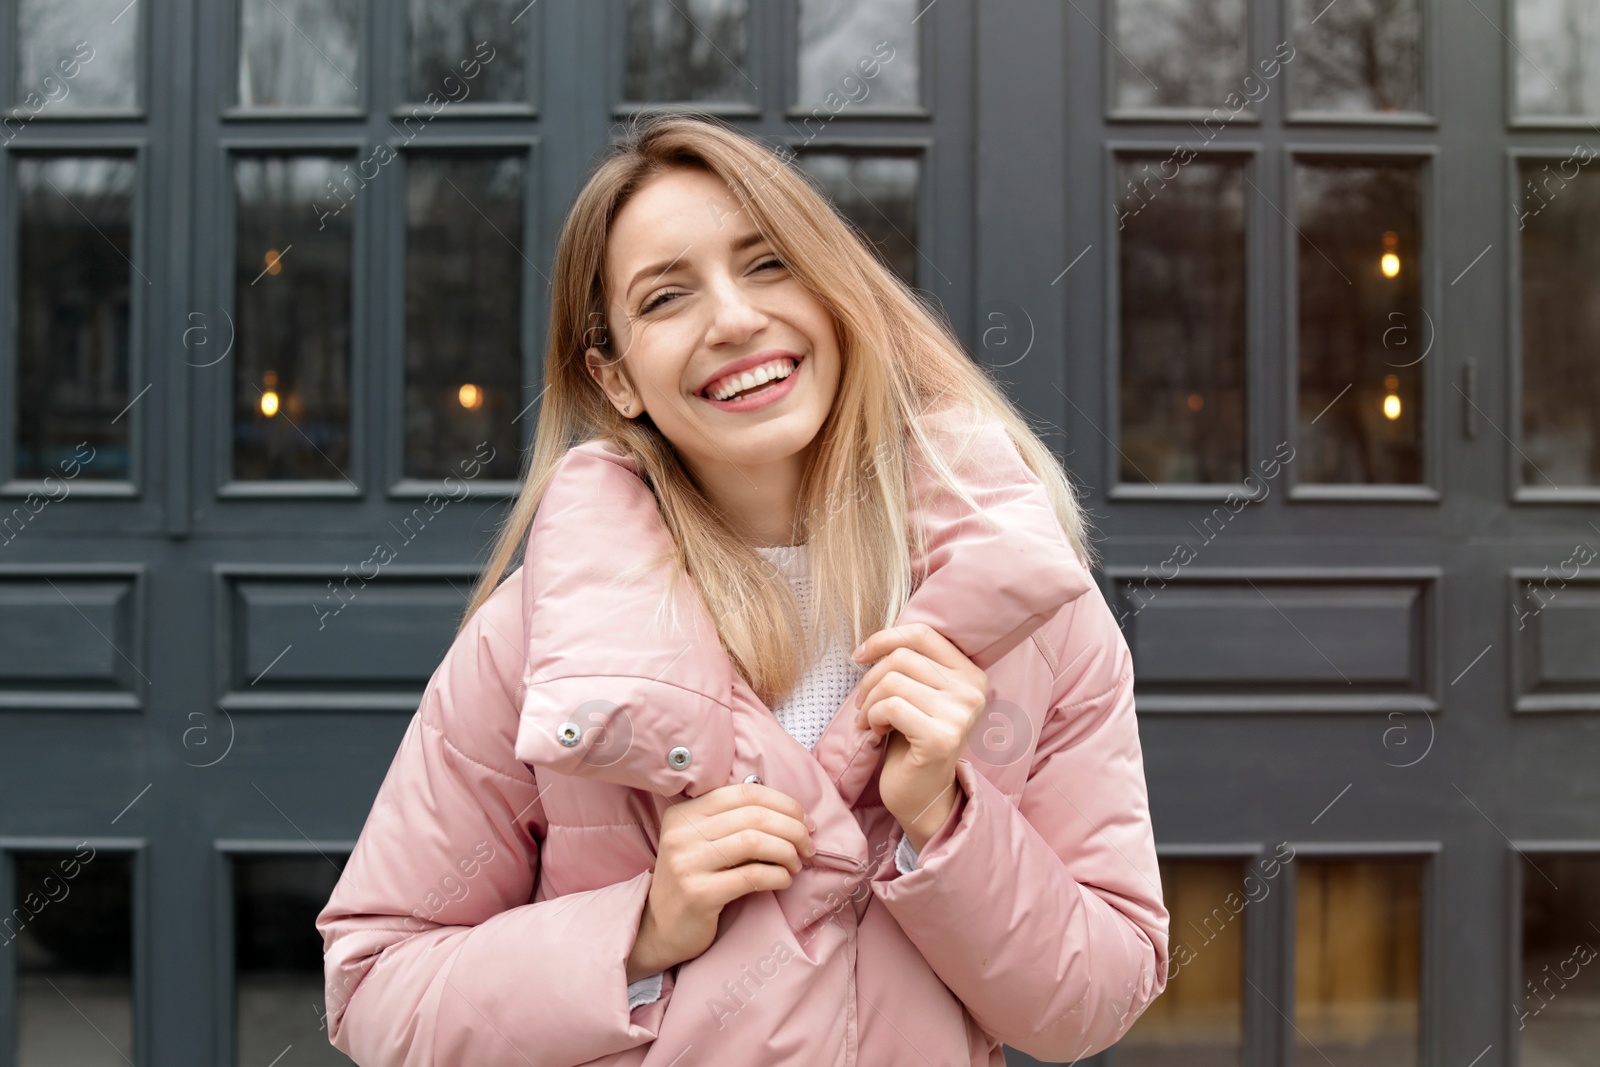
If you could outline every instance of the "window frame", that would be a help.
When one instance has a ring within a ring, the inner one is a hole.
[[[1272,1062],[1308,1067],[1306,1057],[1295,1058],[1296,948],[1300,859],[1358,862],[1369,860],[1412,859],[1421,862],[1416,1067],[1436,1063],[1444,1042],[1444,949],[1448,942],[1443,924],[1445,883],[1443,842],[1439,840],[1404,840],[1390,841],[1335,840],[1290,842],[1296,860],[1285,865],[1284,907],[1279,910],[1278,949],[1280,984],[1276,991],[1283,1024],[1276,1027],[1275,1057]]]
[[[543,246],[538,231],[541,198],[540,137],[532,133],[520,136],[474,136],[459,134],[431,139],[419,148],[391,138],[399,168],[390,192],[399,203],[384,206],[381,240],[397,254],[384,257],[398,265],[384,270],[378,280],[384,290],[378,302],[384,321],[382,328],[392,338],[382,349],[396,355],[378,368],[386,416],[382,463],[385,494],[390,501],[423,499],[434,493],[448,496],[444,479],[415,479],[406,477],[406,402],[408,347],[406,291],[409,223],[406,207],[410,160],[418,155],[459,157],[518,157],[523,163],[521,255],[525,263],[518,276],[520,304],[518,347],[519,414],[512,420],[514,426],[531,413],[533,403],[522,404],[525,395],[542,375],[541,345],[534,342],[545,317],[544,290],[534,284],[532,273],[544,274],[527,255]],[[521,478],[464,480],[466,499],[506,500],[515,498],[521,490]],[[519,449],[527,435],[519,424],[514,431]]]
[[[308,859],[318,856],[326,859],[329,852],[344,856],[347,866],[357,841],[341,839],[311,839],[303,837],[297,839],[251,838],[220,838],[212,840],[209,869],[212,887],[213,988],[217,993],[212,1017],[214,1038],[212,1063],[229,1067],[238,1067],[237,973],[235,967],[235,919],[236,885],[234,875],[236,861],[242,858],[273,859]]]
[[[1247,187],[1243,209],[1244,236],[1245,348],[1242,368],[1244,427],[1241,462],[1247,477],[1232,483],[1142,483],[1121,481],[1121,341],[1120,234],[1114,196],[1105,217],[1103,236],[1105,249],[1101,264],[1104,288],[1102,333],[1106,344],[1100,360],[1104,368],[1106,429],[1103,435],[1111,447],[1105,454],[1104,482],[1109,501],[1224,501],[1230,499],[1265,500],[1265,493],[1252,493],[1246,483],[1254,458],[1261,455],[1270,435],[1264,407],[1267,395],[1262,383],[1265,328],[1263,300],[1265,251],[1262,245],[1265,227]],[[1116,192],[1119,159],[1130,156],[1157,158],[1171,151],[1160,142],[1107,139],[1103,140],[1102,188]],[[1232,141],[1193,149],[1196,161],[1205,156],[1243,160],[1246,186],[1253,181],[1264,184],[1265,151],[1259,141]]]
[[[1520,165],[1524,159],[1557,163],[1573,156],[1571,152],[1525,145],[1513,145],[1506,149],[1505,171],[1508,189],[1512,192],[1511,209],[1507,224],[1508,257],[1505,289],[1507,334],[1506,343],[1508,387],[1504,419],[1510,431],[1500,434],[1506,440],[1507,498],[1512,505],[1600,505],[1600,480],[1589,486],[1545,487],[1523,481],[1523,396],[1525,379],[1524,296],[1522,285],[1523,249],[1518,214],[1522,199]],[[1583,165],[1600,167],[1599,158]]]
[[[153,878],[147,838],[140,836],[112,836],[90,835],[83,837],[41,836],[0,836],[0,902],[16,907],[16,861],[19,855],[72,853],[85,843],[94,850],[96,859],[102,851],[128,857],[129,863],[131,962],[130,971],[131,1027],[133,1063],[141,1065],[151,1062],[155,990],[151,980],[153,947],[151,929]],[[0,1043],[8,1062],[14,1062],[20,1038],[16,954],[12,951],[9,964],[0,967],[0,1007]],[[126,808],[112,822],[127,812]]]
[[[16,169],[21,159],[116,157],[131,160],[135,171],[129,214],[130,254],[128,345],[128,405],[118,418],[127,417],[128,477],[114,480],[73,480],[71,493],[98,500],[141,500],[146,494],[150,469],[146,446],[148,404],[141,399],[156,379],[137,385],[153,373],[144,341],[149,317],[157,311],[151,306],[153,282],[141,290],[137,282],[150,280],[142,266],[152,269],[150,241],[151,194],[147,185],[150,163],[149,138],[141,134],[43,141],[22,147],[10,147],[0,158],[5,173],[0,178],[0,262],[8,266],[13,277],[20,282],[20,199]],[[26,479],[16,477],[17,418],[20,312],[15,286],[0,298],[0,381],[6,384],[8,399],[0,404],[0,500],[45,492],[48,478]],[[148,402],[158,402],[160,394],[152,394]]]
[[[1288,211],[1282,214],[1283,338],[1285,393],[1282,400],[1288,438],[1297,450],[1303,447],[1298,403],[1300,390],[1298,237],[1299,201],[1295,180],[1296,164],[1301,160],[1336,160],[1340,162],[1410,162],[1419,164],[1419,225],[1423,278],[1420,290],[1425,320],[1433,327],[1430,346],[1419,360],[1423,404],[1419,442],[1422,453],[1421,481],[1414,483],[1304,483],[1293,463],[1286,468],[1286,499],[1291,502],[1357,502],[1442,504],[1443,500],[1443,440],[1439,360],[1427,361],[1446,324],[1441,291],[1437,184],[1439,148],[1434,144],[1418,145],[1323,143],[1289,141],[1281,148],[1283,181]]]

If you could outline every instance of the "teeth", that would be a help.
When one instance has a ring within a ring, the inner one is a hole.
[[[741,392],[771,381],[784,379],[792,373],[798,364],[794,361],[785,357],[746,372],[726,379],[706,394],[717,400],[725,400]]]

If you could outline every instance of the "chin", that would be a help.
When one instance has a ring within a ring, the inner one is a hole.
[[[752,429],[747,432],[734,431],[723,435],[728,444],[728,456],[741,464],[758,465],[781,462],[805,451],[817,438],[818,426],[797,432],[786,426],[772,426]]]

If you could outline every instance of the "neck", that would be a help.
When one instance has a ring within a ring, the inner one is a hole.
[[[696,464],[696,474],[708,497],[746,541],[755,547],[790,547],[805,541],[805,532],[797,528],[798,500],[805,456],[798,453],[773,462],[752,466],[742,466],[726,463]]]

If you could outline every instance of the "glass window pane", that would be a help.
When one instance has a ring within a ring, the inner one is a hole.
[[[129,8],[127,0],[20,0],[18,14],[16,104],[29,114],[88,109],[134,109],[138,107],[137,47],[140,7]]]
[[[1115,0],[1115,96],[1117,109],[1186,108],[1229,108],[1228,95],[1245,93],[1247,23],[1244,0]]]
[[[15,862],[16,911],[27,917],[13,944],[17,969],[17,1064],[21,1067],[123,1067],[133,1061],[132,947],[133,943],[132,857],[98,851],[86,843],[68,852],[18,855]]]
[[[135,414],[122,414],[129,403],[130,282],[133,275],[132,214],[137,166],[129,159],[85,157],[21,157],[16,166],[19,208],[17,292],[18,361],[16,477],[23,478],[59,477],[76,469],[83,478],[124,479],[129,477],[129,428]]]
[[[918,107],[920,62],[916,19],[923,4],[917,0],[801,0],[799,19],[799,87],[797,103],[804,108],[826,108],[819,120],[845,110]]]
[[[1584,854],[1558,856],[1536,855],[1522,865],[1522,926],[1521,985],[1513,992],[1520,1050],[1516,1063],[1521,1067],[1562,1067],[1591,1060],[1600,1043],[1600,944],[1595,918],[1600,917],[1600,855]]]
[[[1304,447],[1296,458],[1305,482],[1383,484],[1416,484],[1422,481],[1422,357],[1433,339],[1433,325],[1421,305],[1421,164],[1407,162],[1300,161],[1296,162],[1299,380],[1299,431]]]
[[[1517,109],[1522,115],[1600,116],[1600,7],[1591,0],[1515,0],[1515,48]]]
[[[856,153],[802,152],[798,160],[845,217],[859,229],[884,262],[908,285],[916,286],[918,254],[917,208],[921,161],[915,156],[878,156]]]
[[[1293,106],[1295,110],[1346,112],[1411,112],[1423,110],[1421,46],[1423,33],[1418,0],[1296,0],[1294,32],[1295,57],[1289,64],[1293,81]]]
[[[1171,914],[1167,989],[1146,1010],[1116,1047],[1116,1067],[1237,1067],[1241,1063],[1243,1030],[1242,1005],[1245,909],[1250,902],[1264,900],[1267,883],[1254,873],[1246,878],[1240,860],[1162,860],[1160,878],[1165,901]]]
[[[348,479],[350,439],[351,215],[347,199],[356,196],[359,180],[348,164],[331,157],[242,157],[235,161],[237,213],[235,301],[236,346],[234,479]]]
[[[282,1063],[317,1065],[349,1065],[353,1062],[330,1043],[326,1029],[322,939],[315,926],[316,918],[329,899],[347,858],[314,856],[236,856],[233,860],[233,896],[236,1042],[236,1064],[271,1064],[292,1047],[294,1053]]]
[[[238,105],[244,108],[355,107],[360,98],[359,0],[239,0]]]
[[[411,35],[408,97],[412,100],[425,100],[429,94],[453,102],[520,102],[527,99],[524,47],[531,16],[524,15],[528,0],[410,0],[410,30]]]
[[[440,479],[472,469],[483,478],[514,479],[519,457],[516,435],[521,381],[521,301],[524,255],[522,251],[524,156],[418,156],[407,158],[408,220],[406,275],[407,348],[406,352],[405,473],[407,478]],[[463,467],[493,455],[483,467]]]
[[[748,0],[628,0],[626,75],[623,98],[635,102],[753,102],[757,88],[749,76],[750,35],[748,21]]]
[[[1600,435],[1594,414],[1600,410],[1600,270],[1600,175],[1591,168],[1580,171],[1578,159],[1560,161],[1528,159],[1520,160],[1521,355],[1522,369],[1522,480],[1527,486],[1600,486]]]
[[[1325,1061],[1359,1063],[1372,1067],[1408,1067],[1418,1062],[1422,900],[1424,863],[1421,859],[1301,859],[1297,860],[1294,1021],[1297,1064],[1303,1065]]]
[[[1179,168],[1167,157],[1119,159],[1120,287],[1120,481],[1146,484],[1239,483],[1244,477],[1244,385],[1246,341],[1246,287],[1244,205],[1245,161],[1199,159]]]

